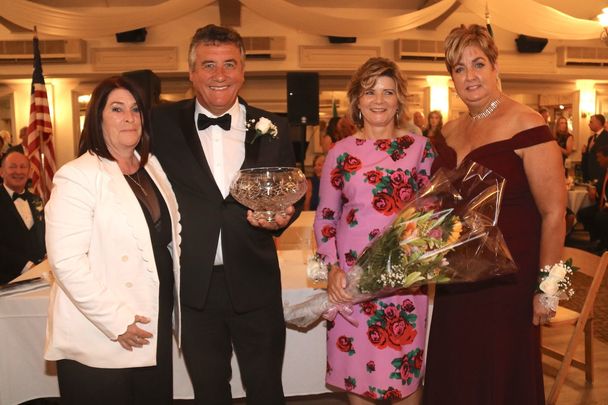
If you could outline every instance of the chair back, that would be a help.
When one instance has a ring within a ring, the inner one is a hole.
[[[586,321],[588,315],[592,313],[595,299],[608,265],[608,252],[604,252],[602,256],[598,256],[583,250],[577,248],[565,247],[563,254],[564,260],[571,258],[574,266],[579,268],[578,271],[588,276],[592,279],[582,308],[580,312],[580,318]]]

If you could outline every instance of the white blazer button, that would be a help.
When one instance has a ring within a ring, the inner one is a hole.
[[[128,288],[130,288],[134,285],[130,282],[128,282],[124,285]]]
[[[129,259],[127,255],[123,255],[125,256],[122,256],[121,260],[124,262],[127,262],[128,260]]]

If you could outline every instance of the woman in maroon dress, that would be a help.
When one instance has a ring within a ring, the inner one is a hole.
[[[444,139],[436,144],[438,155],[433,166],[435,170],[440,167],[453,168],[467,160],[475,161],[495,171],[507,179],[498,223],[519,270],[518,274],[478,283],[438,287],[430,331],[424,397],[424,404],[508,405],[515,404],[544,404],[544,394],[540,347],[540,325],[554,315],[540,303],[535,292],[540,267],[560,261],[565,231],[564,210],[566,199],[560,150],[542,117],[536,112],[501,93],[498,84],[497,48],[487,30],[479,25],[454,29],[445,40],[446,64],[459,96],[468,107],[470,113],[447,123],[443,128]]]

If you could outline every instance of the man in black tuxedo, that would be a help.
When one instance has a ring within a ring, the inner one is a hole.
[[[593,204],[580,209],[577,214],[577,220],[582,223],[585,229],[589,232],[592,245],[591,247],[599,253],[608,248],[608,172],[594,187],[590,187],[588,197]],[[608,144],[598,148],[596,154],[596,159],[600,167],[605,170],[608,168]]]
[[[29,161],[25,155],[16,151],[11,151],[4,156],[0,168],[0,173],[3,179],[3,184],[0,189],[0,284],[6,283],[28,270],[36,264],[43,260],[45,255],[43,203],[40,197],[28,191],[25,187],[29,177],[30,167]]]
[[[178,202],[181,219],[181,279],[182,347],[187,368],[193,383],[196,403],[208,405],[231,404],[230,380],[231,376],[230,362],[233,348],[237,358],[249,404],[271,405],[284,403],[281,376],[285,339],[285,328],[282,310],[280,271],[273,239],[294,219],[300,208],[289,207],[285,215],[277,214],[274,222],[257,221],[248,210],[229,195],[229,186],[239,169],[276,166],[296,166],[286,120],[271,113],[249,106],[237,96],[244,81],[244,47],[240,35],[232,29],[209,25],[198,30],[192,39],[189,52],[190,79],[196,94],[196,98],[158,106],[152,111],[153,149],[172,183]],[[275,139],[265,127],[256,137],[255,125],[267,122],[261,118],[270,120],[279,132]]]
[[[584,181],[600,182],[604,177],[605,169],[600,166],[596,158],[597,151],[603,146],[608,145],[608,132],[604,128],[606,120],[604,116],[600,114],[590,116],[589,127],[593,133],[588,139],[587,144],[583,146],[581,163],[583,172],[583,177]]]

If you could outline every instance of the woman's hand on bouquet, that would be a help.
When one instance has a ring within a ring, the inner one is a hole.
[[[327,291],[330,302],[335,303],[349,303],[353,299],[346,291],[347,281],[346,277],[346,273],[339,267],[335,265],[331,265],[331,268],[328,275],[328,284]]]
[[[129,351],[133,351],[133,347],[140,348],[144,345],[150,344],[148,339],[153,336],[151,333],[140,328],[135,324],[139,323],[146,324],[150,322],[150,319],[144,316],[136,315],[133,323],[128,326],[126,332],[118,336],[117,340],[123,348]]]
[[[552,310],[546,306],[541,302],[541,294],[535,294],[533,298],[533,317],[532,321],[534,325],[540,325],[548,323],[555,315],[555,311]]]
[[[287,226],[292,217],[295,212],[295,208],[293,206],[289,206],[284,212],[275,214],[274,222],[269,222],[263,219],[258,220],[254,217],[252,209],[247,211],[247,219],[249,223],[253,226],[258,227],[272,231],[278,230]]]

